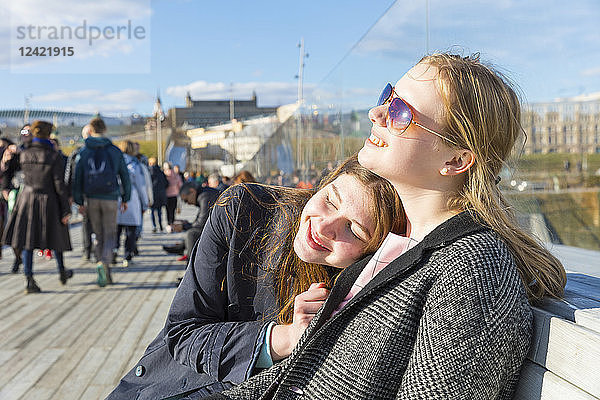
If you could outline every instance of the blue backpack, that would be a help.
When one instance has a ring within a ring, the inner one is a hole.
[[[112,194],[118,190],[118,183],[116,173],[108,150],[108,146],[104,146],[93,149],[89,149],[94,153],[88,159],[83,171],[84,177],[84,181],[83,190],[86,195],[95,195]]]

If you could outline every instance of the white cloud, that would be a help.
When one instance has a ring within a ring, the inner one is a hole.
[[[592,68],[586,69],[581,72],[581,75],[586,76],[595,76],[600,75],[600,67],[596,67],[598,68]]]
[[[600,100],[600,92],[593,92],[595,93],[584,94],[572,97],[566,100],[578,102],[581,101],[581,102],[588,101],[595,101]],[[560,99],[558,100],[562,100],[564,99]]]
[[[228,99],[232,96],[237,99],[250,98],[253,92],[256,92],[259,105],[278,105],[292,103],[296,101],[297,97],[297,83],[279,82],[253,82],[235,83],[231,84],[222,82],[196,81],[188,84],[168,87],[165,94],[181,99],[189,92],[192,98],[196,100],[205,100]],[[314,85],[306,84],[304,87],[305,98],[312,89]]]
[[[30,24],[37,15],[45,25],[60,24],[80,24],[84,19],[91,23],[108,20],[125,22],[130,19],[148,18],[151,13],[149,0],[106,0],[102,1],[88,0],[61,0],[60,2],[43,0],[21,0],[17,1],[6,1],[4,7],[10,12],[12,25],[19,25],[21,20],[23,24]]]
[[[85,99],[87,99],[98,96],[102,92],[98,90],[89,90],[69,91],[59,91],[47,94],[42,95],[38,95],[32,96],[31,100],[38,103],[55,103]]]
[[[132,114],[136,112],[136,108],[132,108],[132,105],[127,103],[120,104],[116,103],[107,104],[89,103],[83,103],[63,108],[65,110],[71,112],[89,113],[93,114],[98,113],[109,116],[122,115]],[[150,115],[150,112],[145,113]]]
[[[116,69],[127,57],[132,60],[145,57],[149,60],[140,61],[141,66],[149,61],[150,41],[150,25],[151,7],[150,0],[107,0],[103,1],[79,0],[63,0],[59,2],[43,0],[22,0],[9,2],[4,0],[0,17],[10,23],[0,26],[0,49],[9,50],[0,53],[0,65],[11,65],[15,72],[75,72],[84,67],[89,72],[107,72],[111,68]],[[18,47],[71,47],[74,51],[73,56],[49,57],[21,57],[17,51]],[[95,56],[95,61],[82,67],[80,62]],[[145,31],[135,37],[134,30],[137,26]],[[114,72],[128,72],[137,71],[134,65],[128,69]],[[55,70],[43,68],[60,64]],[[130,25],[132,29],[121,29]],[[137,57],[131,53],[137,52]],[[98,70],[92,70],[95,65]],[[91,38],[94,34],[99,36]]]
[[[65,91],[59,91],[46,94],[32,96],[31,101],[33,107],[52,108],[58,108],[71,111],[80,112],[94,112],[99,111],[107,114],[132,112],[151,113],[154,98],[153,94],[142,90],[134,89],[127,89],[111,92],[107,92],[95,89],[85,89],[87,90]]]

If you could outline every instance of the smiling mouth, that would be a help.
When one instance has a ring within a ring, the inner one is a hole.
[[[371,134],[367,140],[372,144],[378,147],[388,147],[388,144],[384,141],[376,136],[372,133]]]
[[[310,221],[309,220],[309,225],[307,231],[307,235],[306,240],[309,246],[314,249],[318,251],[330,251],[322,242],[313,232],[312,229],[312,225]]]

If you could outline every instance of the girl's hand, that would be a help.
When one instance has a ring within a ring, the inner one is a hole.
[[[273,361],[277,361],[289,356],[307,327],[314,317],[329,295],[329,291],[324,282],[312,283],[308,290],[295,297],[293,321],[291,325],[275,325],[271,332],[271,354]]]

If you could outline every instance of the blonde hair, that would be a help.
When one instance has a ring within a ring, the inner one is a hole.
[[[136,151],[134,143],[132,141],[126,140],[127,141],[122,141],[117,144],[117,147],[124,153],[129,155],[134,156],[136,155]]]
[[[539,243],[520,228],[510,205],[497,186],[496,179],[501,169],[523,132],[520,122],[521,109],[519,99],[511,84],[504,75],[480,62],[478,54],[466,57],[450,54],[433,54],[423,58],[419,63],[437,68],[440,92],[445,108],[444,134],[460,147],[472,151],[475,156],[475,164],[467,171],[463,188],[449,199],[449,209],[471,210],[486,225],[495,231],[510,248],[530,300],[538,300],[545,296],[562,297],[566,280],[565,270],[559,260],[552,255]]]

